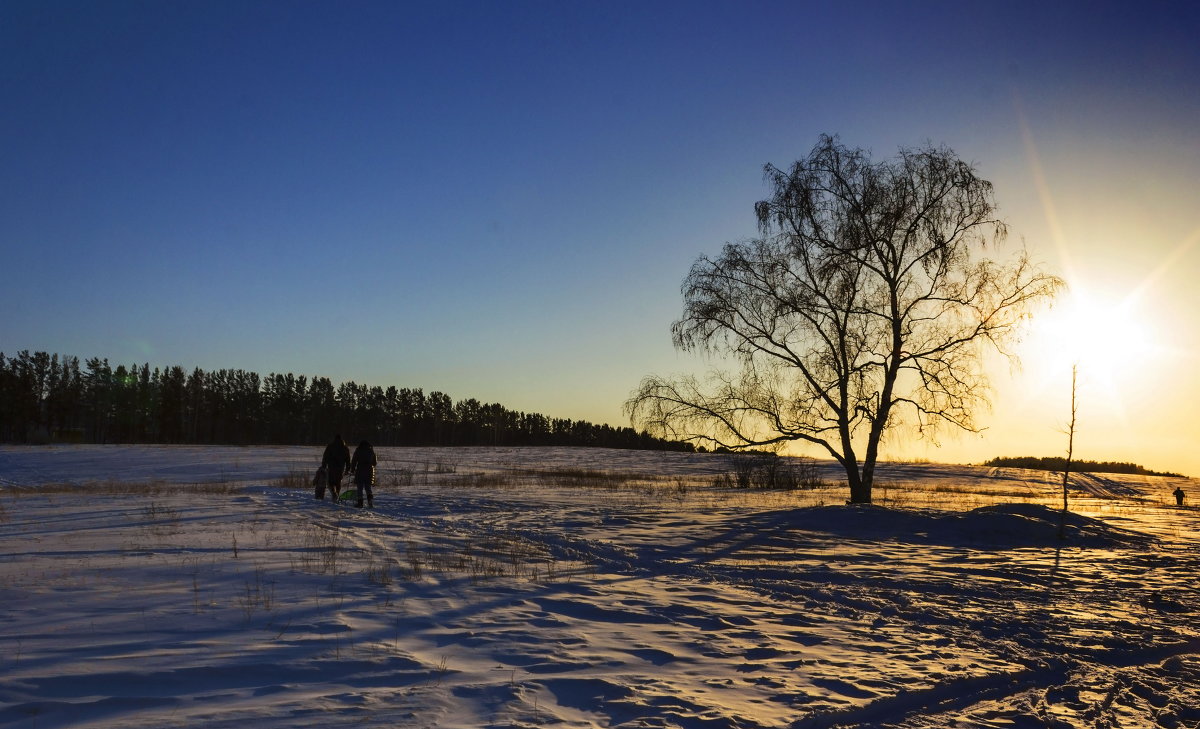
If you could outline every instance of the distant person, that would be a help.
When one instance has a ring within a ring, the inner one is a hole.
[[[333,502],[337,501],[339,497],[341,480],[351,459],[348,446],[338,433],[325,448],[322,460],[322,465],[326,471],[325,477]]]
[[[1178,506],[1182,507],[1184,505],[1185,493],[1182,488],[1177,486],[1173,493],[1175,497]]]
[[[373,487],[377,458],[372,446],[368,441],[363,440],[357,447],[350,463],[350,468],[357,491],[357,498],[356,507],[362,508],[364,504],[363,498],[365,491],[368,507],[373,509]]]

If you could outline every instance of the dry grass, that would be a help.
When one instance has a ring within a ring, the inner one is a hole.
[[[293,469],[286,474],[277,478],[271,482],[271,486],[276,488],[298,490],[307,490],[312,488],[313,478],[313,474],[297,469]]]
[[[336,572],[345,548],[342,543],[343,536],[337,527],[331,528],[316,524],[310,523],[305,525],[302,537],[302,543],[297,560],[293,560],[293,567],[309,573],[318,574],[327,574]]]
[[[378,485],[382,488],[389,490],[399,490],[412,486],[414,481],[415,472],[411,469],[403,468],[381,469],[377,473]]]
[[[618,473],[589,469],[548,469],[530,471],[529,474],[540,481],[551,485],[584,488],[597,488],[618,489],[634,487],[641,485],[669,480],[669,477],[654,474],[634,473]]]
[[[454,474],[440,481],[441,485],[452,488],[471,488],[480,489],[511,488],[524,485],[520,478],[511,473],[497,473],[478,472],[474,473]]]
[[[20,496],[46,494],[134,495],[149,496],[160,496],[201,494],[232,495],[243,491],[243,486],[239,484],[219,482],[203,483],[177,483],[160,481],[132,482],[110,480],[72,483],[54,483],[40,484],[34,487],[3,489],[0,493],[11,496]]]
[[[386,587],[391,585],[393,581],[392,568],[392,561],[387,558],[377,560],[374,556],[368,556],[366,565],[363,571],[363,573],[369,582],[382,587]]]
[[[450,575],[465,575],[473,585],[493,578],[515,578],[538,582],[568,579],[583,567],[580,562],[564,562],[550,554],[544,546],[510,533],[495,533],[483,536],[421,544],[410,539],[403,547],[402,561],[404,565],[400,570],[405,579],[418,580],[427,574]],[[369,581],[379,583],[380,567],[373,559],[368,562],[366,573]],[[402,555],[398,550],[396,557],[399,562]]]
[[[663,489],[685,492],[692,483],[684,477],[639,473],[612,472],[590,469],[565,468],[561,469],[514,469],[503,471],[485,471],[465,473],[454,472],[438,481],[441,485],[454,488],[476,488],[481,489],[547,487],[608,490],[659,491]]]

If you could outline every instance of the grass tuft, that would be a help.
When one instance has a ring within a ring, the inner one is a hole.
[[[239,493],[244,489],[240,485],[228,483],[171,483],[162,481],[130,482],[111,479],[103,481],[92,481],[76,483],[48,483],[13,491],[18,494],[80,494],[113,495],[158,496],[200,494],[229,495]]]

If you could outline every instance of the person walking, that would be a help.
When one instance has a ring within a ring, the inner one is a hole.
[[[1182,507],[1184,505],[1185,493],[1181,487],[1177,486],[1173,493],[1175,497],[1178,506]]]
[[[357,498],[356,507],[362,508],[364,504],[364,491],[366,495],[368,508],[373,508],[373,487],[377,458],[372,446],[368,441],[362,440],[355,450],[354,455],[350,463],[350,468],[357,491]]]
[[[339,433],[325,448],[322,460],[322,465],[326,470],[326,483],[331,492],[331,499],[336,503],[339,497],[341,480],[348,464],[351,459],[349,449]]]

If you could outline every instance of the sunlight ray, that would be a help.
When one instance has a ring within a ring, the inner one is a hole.
[[[1165,256],[1158,266],[1136,287],[1131,295],[1139,296],[1153,285],[1159,282],[1168,272],[1172,270],[1181,259],[1200,243],[1200,227],[1196,227],[1191,234]]]
[[[1074,272],[1074,267],[1049,186],[1045,174],[1038,149],[1018,92],[1014,88],[1013,101],[1031,173],[1054,245],[1065,273],[1069,276]]]

